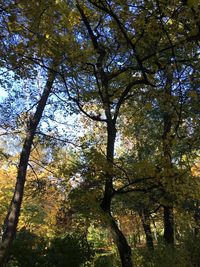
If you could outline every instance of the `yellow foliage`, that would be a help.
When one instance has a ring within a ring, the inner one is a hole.
[[[192,174],[196,177],[200,177],[200,161],[199,161],[197,162],[196,162],[192,168]]]

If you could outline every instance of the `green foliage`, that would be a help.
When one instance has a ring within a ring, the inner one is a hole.
[[[100,208],[105,186],[110,179],[111,198],[117,194],[129,192],[125,197],[116,197],[112,203],[112,215],[117,218],[119,211],[126,209],[136,212],[147,208],[149,212],[156,210],[159,204],[165,205],[173,203],[174,210],[178,213],[177,203],[181,205],[188,196],[194,199],[199,197],[199,182],[193,178],[190,171],[195,159],[199,138],[199,101],[198,97],[199,77],[199,13],[197,1],[133,1],[84,1],[45,1],[14,1],[2,0],[0,9],[2,17],[0,21],[1,36],[0,63],[5,69],[14,70],[0,80],[0,84],[9,94],[10,98],[2,104],[1,113],[5,122],[5,132],[14,130],[7,123],[6,117],[17,118],[15,127],[19,132],[27,130],[25,121],[34,109],[40,97],[40,80],[34,83],[35,77],[45,77],[44,65],[58,57],[61,63],[59,67],[60,76],[45,110],[45,124],[41,124],[40,131],[48,134],[50,139],[58,139],[62,143],[46,142],[46,146],[55,146],[55,151],[46,158],[53,163],[48,166],[42,163],[41,156],[35,155],[30,162],[35,176],[30,191],[31,198],[25,193],[24,205],[22,209],[20,226],[36,232],[39,228],[44,236],[50,228],[54,234],[53,224],[59,233],[64,232],[58,219],[57,210],[62,211],[60,222],[65,226],[67,220],[71,223],[73,212],[70,216],[66,213],[65,202],[77,212],[92,221],[103,222],[104,226],[109,224]],[[90,261],[91,255],[87,240],[77,235],[68,235],[51,240],[50,247],[47,242],[37,236],[27,232],[20,232],[17,237],[12,251],[12,265],[15,261],[20,266],[71,266],[75,267]],[[134,261],[139,266],[150,267],[155,266],[188,266],[188,259],[195,266],[198,261],[199,240],[194,243],[190,237],[184,247],[179,247],[174,250],[160,243],[152,253],[142,250],[135,250]],[[64,107],[68,105],[66,98],[77,105],[88,118],[80,116],[81,132],[74,137],[66,123],[66,117],[62,117]],[[0,218],[2,222],[12,195],[13,184],[7,183],[3,171],[0,191],[1,199]],[[109,128],[109,120],[117,130],[118,143],[113,144],[114,166],[107,162],[106,152],[109,148],[109,140],[105,133]],[[103,227],[99,228],[101,233],[93,234],[93,240],[96,248],[107,250],[108,246]],[[114,259],[108,255],[101,255],[95,261],[95,266],[115,266]],[[31,84],[15,83],[16,87],[10,86],[15,74],[22,78],[31,78]],[[167,168],[163,155],[163,143],[174,167]],[[68,151],[62,140],[72,141],[76,148]],[[89,25],[84,23],[76,4],[79,2]],[[42,166],[50,168],[40,179],[40,174]],[[164,139],[163,123],[170,126]],[[155,225],[161,225],[161,216],[155,218]],[[49,182],[43,184],[42,194],[38,194],[45,179]],[[37,75],[38,63],[41,69],[41,75]],[[38,168],[32,163],[39,158]],[[163,93],[170,86],[171,93]],[[79,225],[84,219],[79,216]],[[81,142],[77,146],[77,138]]]
[[[95,228],[94,226],[90,226],[88,229],[88,240],[90,240],[94,245],[95,250],[103,250],[108,244],[108,234],[105,228]]]
[[[46,262],[47,262],[45,266],[48,267],[78,267],[82,264],[88,261],[92,258],[92,251],[91,247],[83,236],[73,234],[69,234],[63,237],[58,237],[52,240],[51,244],[47,251]]]
[[[10,252],[10,256],[8,264],[8,267],[34,267],[38,266],[49,267],[79,267],[92,260],[93,254],[92,246],[87,242],[86,238],[80,235],[76,234],[69,234],[62,237],[57,237],[49,241],[42,238],[34,234],[27,231],[22,231],[18,233],[18,234],[12,248]]]
[[[200,252],[199,254],[200,248],[200,235],[194,236],[194,233],[189,233],[186,237],[183,244],[183,247],[186,253],[188,254],[189,262],[191,262],[191,266],[198,267],[200,266]]]
[[[135,248],[133,251],[133,256],[136,267],[192,267],[199,267],[200,261],[199,253],[200,247],[200,238],[194,239],[193,235],[188,235],[182,243],[178,244],[174,248],[169,246],[163,245],[165,244],[161,242],[155,246],[155,251],[150,251],[144,248]]]
[[[47,244],[45,240],[43,238],[39,237],[36,235],[27,231],[22,231],[17,234],[17,235],[11,250],[10,253],[9,267],[14,267],[15,265],[18,267],[30,267],[41,266],[44,264],[45,252],[45,248]]]
[[[94,267],[114,267],[113,263],[113,259],[112,255],[102,255],[100,256],[96,259],[94,263]]]

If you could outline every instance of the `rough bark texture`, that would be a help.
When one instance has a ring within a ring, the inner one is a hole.
[[[36,131],[38,125],[41,119],[43,111],[46,105],[47,100],[52,88],[53,83],[55,78],[55,72],[50,71],[48,79],[43,93],[39,102],[35,113],[33,117],[29,121],[27,132],[23,147],[21,152],[16,182],[13,198],[12,198],[8,212],[4,223],[3,230],[2,240],[0,244],[0,266],[3,267],[4,265],[9,248],[15,236],[19,217],[22,200],[23,198],[24,186],[26,178],[27,167],[33,141]]]

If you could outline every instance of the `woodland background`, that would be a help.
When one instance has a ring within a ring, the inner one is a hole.
[[[97,267],[174,267],[200,267],[200,232],[200,161],[199,157],[200,79],[200,6],[198,1],[134,0],[81,0],[28,0],[0,0],[0,144],[0,223],[1,227],[0,240],[0,266],[15,267],[49,266],[60,267],[92,266]]]

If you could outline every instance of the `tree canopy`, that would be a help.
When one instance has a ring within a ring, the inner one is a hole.
[[[43,266],[60,266],[64,263],[53,262],[55,252],[58,258],[64,252],[63,260],[67,267],[70,243],[80,257],[80,266],[112,266],[132,267],[137,266],[155,266],[162,249],[159,239],[163,240],[166,261],[170,261],[170,253],[176,252],[179,266],[184,264],[180,260],[181,254],[188,249],[183,246],[187,240],[199,242],[200,213],[199,206],[199,130],[200,98],[199,91],[200,71],[199,67],[200,17],[200,6],[198,1],[133,0],[116,1],[106,0],[55,0],[26,1],[0,0],[0,84],[5,96],[0,99],[0,158],[2,165],[0,172],[0,199],[2,204],[0,217],[2,226],[0,248],[0,267],[17,262],[18,266],[25,266],[22,259],[17,257],[14,249],[18,234],[20,242],[35,239],[44,249],[38,259]],[[97,236],[102,234],[108,252],[114,242],[116,258],[100,255],[97,260],[90,251],[89,239],[93,244],[98,254]],[[157,253],[150,259],[147,253],[140,257],[145,260],[137,264],[137,251],[138,243],[142,243],[141,238],[145,240],[150,254]],[[194,266],[199,259],[191,252],[185,259],[185,266]],[[77,241],[84,236],[83,244]],[[184,216],[189,219],[184,224]]]

